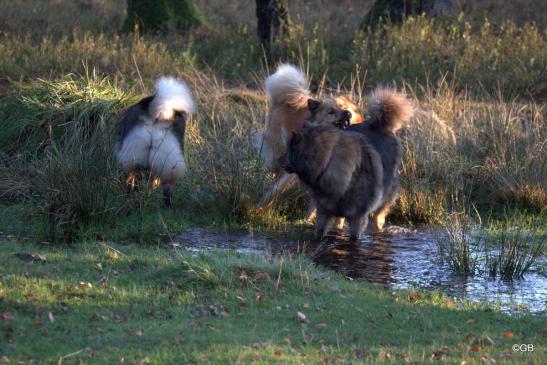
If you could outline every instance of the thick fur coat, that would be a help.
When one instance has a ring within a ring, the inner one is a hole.
[[[279,163],[289,173],[295,173],[306,185],[317,206],[317,236],[323,236],[334,217],[343,217],[349,220],[352,239],[358,239],[368,224],[370,215],[373,219],[373,230],[382,229],[387,212],[399,195],[399,183],[397,174],[402,158],[402,146],[395,133],[408,122],[412,114],[412,108],[405,96],[390,89],[377,89],[369,99],[368,110],[371,118],[364,123],[350,126],[344,130],[331,126],[310,126],[292,134],[286,154],[279,159]]]
[[[120,166],[128,175],[128,185],[133,189],[135,184],[135,173],[139,170],[150,171],[153,176],[159,178],[163,186],[165,205],[171,206],[171,193],[176,181],[182,178],[186,172],[186,167],[184,159],[184,138],[186,122],[195,107],[192,97],[187,87],[183,82],[167,77],[163,77],[156,82],[155,94],[144,99],[127,109],[117,123],[117,134],[116,157]]]
[[[276,72],[265,79],[265,87],[269,105],[264,130],[257,133],[253,136],[253,143],[257,148],[263,160],[277,177],[273,187],[262,199],[262,204],[268,204],[282,191],[298,182],[296,176],[287,174],[278,163],[278,159],[286,153],[289,136],[294,132],[301,130],[306,122],[318,121],[322,124],[345,124],[350,122],[352,115],[349,111],[339,105],[335,99],[329,98],[316,99],[310,93],[308,87],[309,83],[303,71],[298,67],[288,64],[283,64],[277,68]],[[344,102],[349,103],[349,99],[345,97]]]

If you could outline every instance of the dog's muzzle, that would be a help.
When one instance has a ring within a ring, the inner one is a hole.
[[[346,110],[344,110],[341,115],[339,119],[335,124],[338,127],[344,129],[350,125],[350,123],[352,115],[350,111]]]

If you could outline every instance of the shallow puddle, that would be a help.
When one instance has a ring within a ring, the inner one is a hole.
[[[524,309],[533,312],[545,312],[547,308],[547,278],[544,273],[532,272],[527,273],[524,278],[508,282],[481,276],[467,277],[456,275],[439,259],[436,242],[431,231],[412,231],[402,228],[390,227],[387,232],[373,236],[367,235],[358,243],[349,243],[345,236],[333,236],[328,238],[326,243],[318,244],[278,239],[246,231],[214,229],[191,229],[173,238],[174,245],[196,252],[213,249],[229,249],[243,254],[270,255],[285,255],[290,253],[305,252],[315,263],[337,271],[349,278],[356,280],[364,280],[385,285],[390,288],[397,289],[417,288],[440,291],[458,298],[481,302],[486,301],[494,303],[503,311],[514,313]],[[547,259],[543,257],[535,264],[536,268],[546,267]]]

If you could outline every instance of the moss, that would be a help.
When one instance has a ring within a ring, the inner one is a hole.
[[[180,30],[186,30],[193,27],[205,24],[205,18],[199,9],[192,0],[128,0],[127,11],[127,16],[123,26],[123,31],[131,31],[137,29],[141,32],[166,32]]]

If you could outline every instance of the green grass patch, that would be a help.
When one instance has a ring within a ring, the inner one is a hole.
[[[446,298],[438,294],[409,291],[392,292],[370,284],[348,281],[336,274],[319,269],[302,257],[280,259],[238,255],[234,253],[218,252],[193,256],[165,248],[148,248],[90,243],[71,248],[36,246],[3,241],[0,247],[0,307],[1,355],[12,362],[113,363],[122,360],[129,363],[299,363],[438,363],[481,363],[485,359],[506,363],[539,362],[546,354],[542,316],[511,317],[480,306]],[[45,262],[25,262],[13,254],[23,252],[44,255]],[[534,343],[534,353],[511,352],[513,343]]]

